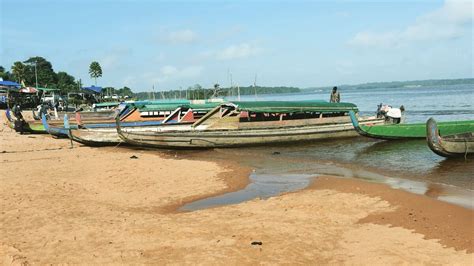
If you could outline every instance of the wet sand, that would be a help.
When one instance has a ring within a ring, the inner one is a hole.
[[[0,158],[2,169],[0,180],[0,262],[4,264],[47,264],[185,263],[215,264],[296,263],[395,264],[406,263],[453,264],[470,265],[474,259],[473,250],[473,211],[429,198],[358,180],[320,177],[309,188],[263,200],[257,199],[234,205],[223,206],[191,212],[177,212],[178,208],[187,202],[241,189],[247,185],[249,169],[221,160],[202,160],[183,158],[178,154],[135,150],[121,147],[113,148],[92,148],[76,145],[71,150],[69,140],[58,140],[45,135],[19,135],[2,126],[0,130]]]

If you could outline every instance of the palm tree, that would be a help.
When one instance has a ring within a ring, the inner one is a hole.
[[[21,83],[21,82],[25,77],[26,66],[22,63],[18,61],[16,63],[15,61],[12,67],[11,66],[12,72],[17,80],[17,81]]]
[[[90,65],[89,72],[90,76],[95,79],[95,85],[97,85],[97,78],[102,76],[102,71],[101,67],[99,63],[95,61],[93,61]]]

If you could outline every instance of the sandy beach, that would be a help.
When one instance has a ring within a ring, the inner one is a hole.
[[[178,208],[188,202],[244,188],[249,182],[248,175],[252,170],[230,162],[191,159],[158,151],[148,152],[123,147],[91,148],[75,144],[72,148],[69,140],[52,138],[47,135],[19,135],[3,125],[3,116],[0,131],[0,151],[2,170],[0,178],[0,260],[4,265],[39,264],[142,264],[146,263],[201,264],[390,264],[444,264],[471,265],[474,260],[474,211],[427,197],[393,189],[385,185],[328,176],[318,177],[308,188],[263,200],[257,199],[234,205],[223,206],[191,212],[178,212]]]

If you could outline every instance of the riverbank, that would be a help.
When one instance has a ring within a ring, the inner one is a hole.
[[[221,160],[206,161],[184,158],[179,154],[144,151],[125,148],[92,148],[76,145],[72,149],[68,140],[57,140],[45,135],[19,135],[2,126],[0,134],[2,170],[0,192],[0,261],[6,264],[27,262],[32,264],[61,263],[81,264],[104,263],[213,263],[300,263],[397,264],[401,263],[470,264],[473,259],[473,211],[425,197],[358,180],[320,177],[307,189],[261,200],[257,199],[238,204],[190,212],[177,212],[177,208],[190,201],[241,189],[247,185],[249,169]]]

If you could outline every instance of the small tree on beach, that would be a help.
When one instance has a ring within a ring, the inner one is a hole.
[[[97,85],[97,78],[102,77],[102,71],[101,67],[99,63],[95,61],[93,61],[90,65],[89,71],[90,77],[95,79],[95,85]]]

